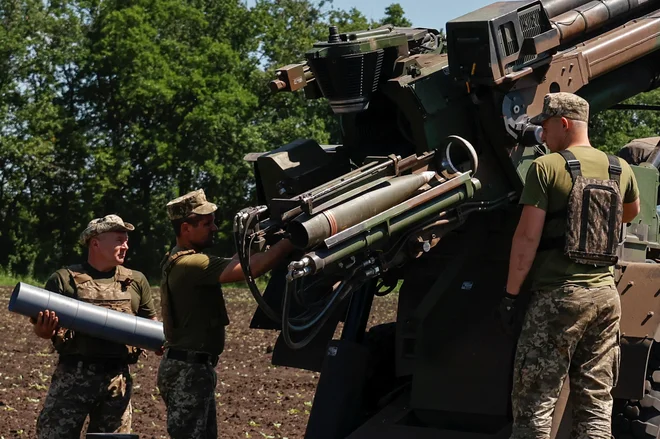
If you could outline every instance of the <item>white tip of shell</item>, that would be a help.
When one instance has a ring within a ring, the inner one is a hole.
[[[433,171],[425,171],[420,174],[423,175],[427,183],[434,177],[435,177],[436,173]]]

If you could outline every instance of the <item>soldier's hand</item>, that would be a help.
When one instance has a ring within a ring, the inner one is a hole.
[[[504,332],[508,335],[513,335],[515,331],[516,323],[516,317],[517,311],[516,307],[517,295],[512,295],[505,291],[504,296],[501,300],[499,307],[499,314],[502,325]]]
[[[35,334],[41,338],[48,339],[52,338],[54,336],[58,326],[59,319],[54,311],[45,310],[39,313],[36,318],[31,318],[30,320],[33,325],[33,329]]]

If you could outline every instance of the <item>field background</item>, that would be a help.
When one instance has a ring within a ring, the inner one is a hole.
[[[234,288],[224,290],[231,324],[228,328],[226,349],[217,368],[218,384],[216,391],[219,436],[223,438],[292,439],[303,438],[319,375],[318,373],[271,365],[271,352],[277,337],[277,332],[248,329],[249,323],[256,306],[248,290]],[[12,287],[0,287],[0,359],[0,439],[19,438],[35,438],[36,419],[42,407],[57,359],[50,343],[35,336],[26,317],[6,311]],[[134,376],[133,400],[133,431],[142,439],[167,438],[165,408],[156,387],[156,380],[159,358],[151,354],[131,368]],[[396,294],[375,299],[370,325],[392,321],[396,310]],[[154,295],[158,298],[158,290],[154,288]]]

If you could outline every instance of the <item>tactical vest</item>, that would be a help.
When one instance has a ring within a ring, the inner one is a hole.
[[[131,304],[132,295],[129,286],[133,282],[132,271],[122,266],[117,265],[113,281],[108,283],[101,283],[93,279],[90,275],[86,273],[82,265],[74,265],[67,268],[74,287],[74,298],[94,305],[129,314],[134,314]],[[134,362],[138,353],[136,348],[131,347],[68,330],[64,334],[58,333],[53,341],[56,349],[61,355],[79,355],[87,357],[118,358],[126,358],[128,362]]]
[[[166,341],[166,347],[206,352],[219,355],[224,350],[224,327],[229,324],[221,287],[219,283],[215,285],[201,286],[191,282],[184,298],[195,312],[195,319],[184,325],[177,313],[176,306],[173,306],[172,293],[169,282],[169,275],[177,260],[183,256],[195,254],[195,250],[187,249],[166,255],[161,264],[162,273],[161,280],[161,301],[163,325]]]
[[[598,266],[612,266],[618,261],[616,251],[621,239],[623,210],[623,204],[620,189],[620,177],[622,169],[618,158],[607,154],[609,165],[608,170],[610,180],[602,180],[594,178],[586,178],[582,176],[580,163],[571,151],[563,150],[558,153],[565,159],[573,184],[568,200],[567,209],[547,216],[546,222],[558,215],[566,215],[566,232],[562,236],[542,239],[539,247],[540,251],[555,248],[562,248],[565,255],[576,263]]]

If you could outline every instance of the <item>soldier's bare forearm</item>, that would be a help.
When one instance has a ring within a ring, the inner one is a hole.
[[[519,293],[521,287],[531,268],[534,261],[542,233],[546,214],[544,210],[527,204],[523,209],[521,216],[512,241],[512,246],[510,256],[507,284],[507,292],[515,295]]]
[[[538,239],[535,246],[534,241],[526,237],[516,234],[512,242],[507,283],[507,292],[511,294],[518,294],[522,285],[532,266],[535,256]]]
[[[258,277],[274,268],[277,263],[289,254],[293,249],[292,243],[287,239],[283,239],[270,248],[267,252],[255,254],[250,261],[254,276]]]
[[[252,274],[255,278],[260,276],[272,269],[293,250],[293,245],[288,239],[284,239],[273,245],[268,251],[253,255],[250,259],[250,266]],[[234,259],[221,274],[219,279],[220,283],[228,283],[242,281],[245,277],[240,263],[236,255]]]

